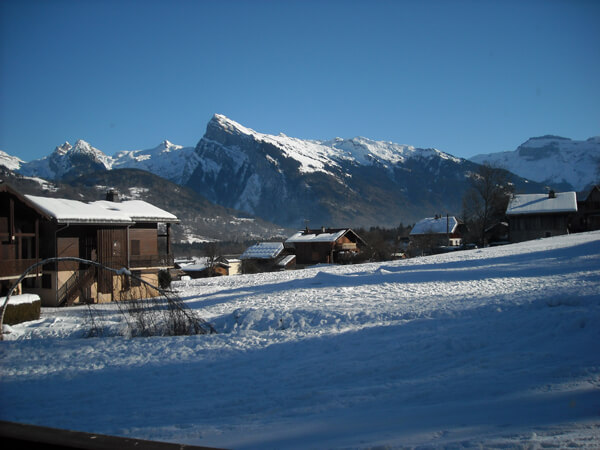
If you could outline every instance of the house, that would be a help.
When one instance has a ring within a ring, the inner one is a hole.
[[[509,242],[509,226],[508,222],[504,221],[500,221],[493,224],[488,227],[484,231],[484,237],[486,245],[493,246],[505,244]]]
[[[321,229],[309,230],[307,227],[304,231],[299,231],[285,241],[285,247],[295,253],[297,264],[306,265],[312,265],[322,263],[329,264],[350,262],[353,258],[359,254],[366,245],[362,238],[355,233],[352,229],[346,228],[339,228],[335,229],[322,227]]]
[[[94,261],[116,270],[126,268],[138,277],[155,286],[159,286],[158,275],[160,270],[173,268],[173,259],[171,244],[171,225],[178,222],[177,217],[142,200],[118,201],[118,197],[113,191],[106,197],[114,200],[86,202],[21,194],[6,183],[0,183],[0,295],[4,295],[28,268],[41,260],[53,257],[74,257]],[[143,298],[157,294],[144,289],[138,280],[87,264],[70,261],[44,265],[30,272],[16,291],[38,294],[44,306],[70,305],[74,303],[103,302],[133,298]]]
[[[227,275],[231,276],[232,275],[237,275],[242,274],[242,261],[239,257],[231,256],[221,256],[217,258],[217,262],[222,263],[228,266]]]
[[[241,259],[230,256],[217,256],[211,264],[209,257],[193,258],[176,258],[175,263],[176,273],[180,276],[187,276],[192,279],[216,276],[228,276],[241,274]]]
[[[519,194],[514,196],[509,203],[506,213],[509,221],[509,236],[511,242],[518,242],[552,236],[567,234],[571,231],[572,221],[576,218],[577,204],[575,192],[568,192],[556,193],[552,190],[547,194]]]
[[[462,236],[465,229],[464,224],[460,223],[456,217],[447,215],[441,216],[430,217],[425,218],[416,223],[409,235],[409,246],[413,252],[426,253],[433,253],[435,249],[449,247],[459,247],[462,243]]]
[[[270,272],[294,268],[295,264],[295,259],[294,255],[290,255],[284,248],[284,244],[279,242],[260,242],[248,248],[240,257],[242,264],[242,273],[247,274],[247,273]]]
[[[577,194],[577,216],[574,227],[576,231],[580,232],[598,230],[600,229],[600,185],[595,185],[591,190]]]
[[[225,276],[229,275],[230,265],[220,261],[215,261],[211,264],[207,261],[181,265],[179,270],[192,279],[203,278],[213,276]]]

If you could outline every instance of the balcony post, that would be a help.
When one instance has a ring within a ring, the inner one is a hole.
[[[171,235],[170,237],[171,229],[171,224],[169,223],[166,224],[167,238],[167,246],[166,244],[167,250],[167,257],[170,257],[171,255],[172,250],[171,247]]]

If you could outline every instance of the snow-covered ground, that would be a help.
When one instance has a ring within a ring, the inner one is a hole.
[[[221,332],[217,335],[143,338],[81,338],[87,308],[43,309],[42,320],[12,327],[11,340],[0,342],[0,419],[101,433],[238,449],[258,448],[489,447],[543,448],[548,447],[600,447],[600,231],[389,263],[315,268],[299,271],[186,281],[174,284],[183,299]]]

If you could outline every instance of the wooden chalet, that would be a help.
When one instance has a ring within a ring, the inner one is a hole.
[[[228,266],[227,273],[228,276],[237,275],[242,274],[242,262],[239,257],[229,256],[221,256],[217,258],[217,262],[221,263]]]
[[[557,193],[551,191],[547,194],[519,194],[514,196],[509,203],[506,213],[509,221],[509,236],[511,242],[517,242],[572,233],[572,223],[576,218],[578,209],[575,192],[567,192]]]
[[[225,262],[216,259],[212,264],[208,261],[204,261],[197,263],[184,264],[179,267],[179,271],[192,279],[203,278],[217,276],[229,276],[230,265]]]
[[[240,257],[242,265],[242,273],[246,274],[253,273],[279,271],[295,268],[295,256],[290,254],[284,247],[284,244],[280,242],[261,242],[247,248],[245,252]]]
[[[575,227],[575,231],[580,232],[600,230],[600,185],[596,185],[590,190],[577,194],[577,217]]]
[[[311,230],[307,228],[296,233],[285,241],[285,247],[295,252],[297,264],[304,265],[312,265],[322,263],[328,264],[343,263],[350,261],[366,247],[366,242],[351,229],[347,228],[323,228]]]
[[[0,186],[0,295],[4,295],[27,268],[44,259],[55,257],[75,257],[94,261],[115,269],[127,268],[134,274],[155,286],[159,285],[158,276],[159,270],[173,268],[173,258],[170,241],[171,224],[179,222],[175,216],[144,201],[134,200],[119,202],[115,192],[107,196],[110,200],[87,203],[73,200],[26,195],[21,194],[3,182]],[[18,292],[38,294],[44,306],[57,306],[91,302],[106,302],[131,298],[142,298],[157,294],[142,288],[141,283],[132,278],[78,262],[60,262],[39,267],[27,276],[18,288]]]
[[[436,249],[444,247],[459,247],[462,243],[462,236],[465,230],[465,226],[455,216],[438,216],[425,218],[416,223],[409,235],[409,246],[413,252],[428,253],[433,253]]]
[[[509,224],[505,221],[501,221],[493,224],[484,230],[485,245],[493,246],[505,244],[509,242]]]

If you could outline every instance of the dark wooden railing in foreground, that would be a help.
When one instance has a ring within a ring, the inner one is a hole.
[[[0,276],[20,276],[26,270],[35,263],[41,261],[38,259],[14,259],[10,260],[0,260]],[[38,269],[38,274],[40,271]]]
[[[4,449],[66,449],[102,450],[100,449],[143,450],[220,450],[215,448],[190,445],[111,436],[99,434],[65,430],[4,421],[0,421],[0,441]]]
[[[146,255],[140,256],[130,255],[130,268],[151,267],[172,267],[174,264],[174,257],[171,255]]]

